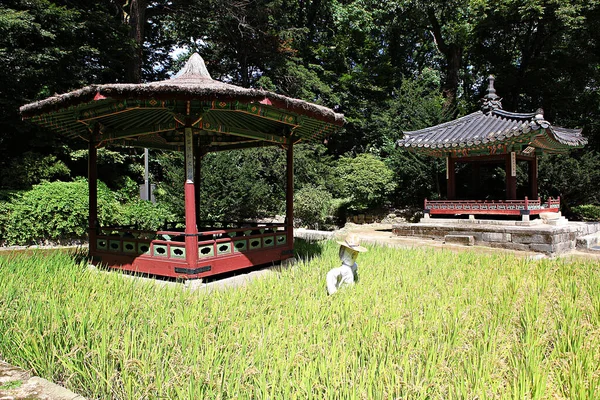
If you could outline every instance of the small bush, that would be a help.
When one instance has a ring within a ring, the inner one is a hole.
[[[573,212],[584,221],[600,221],[600,206],[594,205],[582,205],[571,208]]]
[[[10,203],[2,201],[0,201],[0,244],[5,240],[7,223],[8,223],[8,219],[10,210]]]
[[[324,224],[331,211],[332,201],[332,196],[327,190],[321,187],[306,186],[297,192],[294,197],[294,214],[295,218],[299,219],[302,226],[314,226],[320,224]]]
[[[122,214],[121,220],[121,224],[126,225],[132,225],[141,230],[157,230],[164,226],[165,222],[170,222],[175,220],[176,216],[160,203],[154,204],[148,201],[140,200],[138,199],[134,201],[122,206],[121,210]]]
[[[34,186],[31,190],[24,192],[4,205],[3,230],[2,235],[8,244],[17,244],[22,245],[34,243],[43,240],[58,240],[66,238],[84,238],[87,232],[89,203],[88,202],[88,185],[86,180],[79,180],[74,182],[45,182]],[[118,204],[115,199],[113,193],[100,181],[98,187],[98,217],[101,224],[115,224],[119,219]]]

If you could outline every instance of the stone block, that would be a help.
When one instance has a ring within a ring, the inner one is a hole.
[[[576,240],[576,247],[579,248],[588,249],[592,247],[597,246],[600,242],[600,235],[594,234],[590,234],[592,235],[587,235],[580,237],[579,236]]]
[[[561,233],[557,233],[551,236],[551,243],[555,244],[567,242],[575,240],[576,236],[574,232],[565,232]]]
[[[537,234],[519,233],[513,233],[511,238],[513,243],[534,244],[547,244],[552,242],[552,239],[550,235]]]
[[[528,247],[533,251],[540,252],[548,254],[551,254],[555,252],[555,250],[554,245],[548,244],[541,244],[533,243]]]
[[[525,244],[516,243],[508,242],[489,242],[485,245],[494,248],[498,248],[511,250],[526,251],[530,251],[529,245]]]
[[[554,252],[557,253],[565,253],[575,249],[575,242],[573,241],[569,241],[565,242],[559,243],[553,246],[554,248]]]
[[[562,217],[560,212],[541,212],[539,215],[541,219],[548,221],[549,220],[556,220]]]
[[[469,235],[454,235],[450,234],[445,236],[444,239],[446,243],[451,243],[460,244],[468,246],[470,246],[474,245],[474,237]]]
[[[482,233],[482,241],[489,242],[510,242],[512,237],[513,236],[509,233],[493,232],[485,232],[487,233]]]
[[[568,225],[568,220],[563,217],[556,219],[552,219],[546,220],[546,224],[553,226],[564,226]]]

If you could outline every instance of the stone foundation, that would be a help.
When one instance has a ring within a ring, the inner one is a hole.
[[[467,220],[438,220],[430,218],[425,222],[414,224],[393,224],[393,233],[399,236],[420,237],[443,241],[448,237],[461,237],[472,236],[475,244],[477,245],[516,250],[540,252],[550,255],[560,254],[576,249],[577,245],[577,239],[600,232],[600,223],[569,222],[561,226],[542,223],[538,220],[531,223],[503,221]]]

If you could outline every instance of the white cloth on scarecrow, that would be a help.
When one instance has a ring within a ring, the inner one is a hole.
[[[354,282],[358,280],[358,267],[356,260],[360,252],[366,252],[367,249],[359,245],[356,240],[347,240],[337,243],[340,244],[339,255],[342,265],[339,267],[331,269],[327,274],[326,279],[326,285],[328,294],[331,295],[338,291],[341,287],[354,284]]]

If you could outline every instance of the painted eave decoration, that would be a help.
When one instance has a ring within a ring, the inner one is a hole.
[[[183,127],[187,124],[191,126],[209,152],[237,148],[287,144],[290,139],[295,143],[301,141],[322,141],[344,124],[344,116],[326,107],[259,89],[249,89],[213,80],[207,70],[204,61],[198,54],[194,54],[176,76],[168,80],[143,84],[114,84],[94,85],[25,105],[20,108],[22,117],[71,138],[79,137],[88,140],[93,128],[97,126],[99,137],[95,139],[102,144],[111,144],[180,150],[183,145]]]

